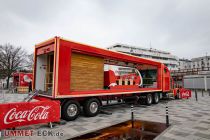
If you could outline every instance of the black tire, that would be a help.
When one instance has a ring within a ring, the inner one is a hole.
[[[65,121],[70,121],[74,120],[79,116],[80,112],[80,105],[78,101],[72,100],[70,100],[65,103],[64,104],[62,107],[61,111],[61,115],[62,119],[67,120]],[[71,113],[73,114],[70,114]]]
[[[87,99],[85,102],[83,107],[84,113],[85,116],[92,117],[96,116],[99,112],[100,110],[100,101],[96,98],[89,98],[91,99]]]
[[[152,103],[152,93],[151,95],[150,93],[146,95],[146,99],[144,100],[146,100],[146,104],[149,105],[153,104]]]
[[[159,94],[158,93],[154,93],[153,96],[153,102],[154,104],[158,104],[159,102]]]
[[[138,103],[138,104],[143,105],[147,104],[146,103],[146,96],[139,96]]]

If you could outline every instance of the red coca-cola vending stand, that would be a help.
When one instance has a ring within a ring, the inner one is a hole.
[[[27,93],[29,90],[29,84],[33,85],[32,84],[33,80],[33,75],[32,73],[22,72],[15,72],[17,73],[13,73],[13,86],[17,89],[15,90],[19,93]]]

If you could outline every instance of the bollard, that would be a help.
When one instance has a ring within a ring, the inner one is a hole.
[[[166,126],[169,126],[169,116],[167,103],[166,105]]]
[[[2,91],[3,95],[3,103],[5,103],[5,91]]]
[[[195,95],[196,101],[198,101],[197,92],[196,88],[195,90]]]
[[[204,93],[202,88],[202,97],[204,97]]]
[[[131,116],[132,128],[134,128],[134,107],[135,106],[131,105]]]
[[[51,128],[52,130],[53,126],[52,122],[49,122],[48,124],[49,128]]]

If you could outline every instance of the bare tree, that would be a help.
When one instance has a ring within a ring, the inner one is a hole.
[[[21,68],[22,65],[25,61],[26,52],[20,47],[13,47],[15,46],[8,44],[4,44],[6,45],[0,45],[0,67],[1,71],[0,72],[3,76],[7,77],[7,88],[9,88],[9,80],[12,76],[12,73],[16,71]]]
[[[28,55],[27,54],[26,63],[28,63],[24,66],[27,67],[28,70],[31,71],[33,70],[34,60],[34,54],[33,53]]]

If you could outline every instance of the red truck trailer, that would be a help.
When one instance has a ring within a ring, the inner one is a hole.
[[[61,118],[70,121],[76,119],[82,110],[86,116],[92,117],[97,115],[103,105],[111,100],[115,100],[124,103],[130,101],[142,102],[148,105],[157,104],[161,98],[171,92],[176,96],[183,98],[187,98],[191,96],[191,92],[189,90],[181,89],[173,89],[172,85],[173,81],[170,76],[170,72],[166,66],[162,63],[122,53],[107,50],[71,41],[59,37],[55,37],[35,46],[34,59],[33,84],[34,94],[25,101],[17,103],[8,103],[0,104],[0,129],[10,128],[19,126],[51,122],[58,122]]]
[[[61,114],[63,119],[68,120],[73,120],[77,118],[80,112],[81,106],[86,116],[93,116],[97,115],[102,105],[102,102],[111,99],[116,99],[119,101],[125,101],[129,98],[136,97],[142,100],[142,99],[149,105],[153,103],[158,103],[160,98],[171,91],[170,84],[170,73],[167,67],[162,63],[122,53],[107,50],[67,40],[59,37],[54,38],[36,45],[35,50],[34,78],[33,87],[34,89],[43,91],[38,95],[45,97],[61,101]],[[128,73],[118,70],[121,68],[127,69]]]

